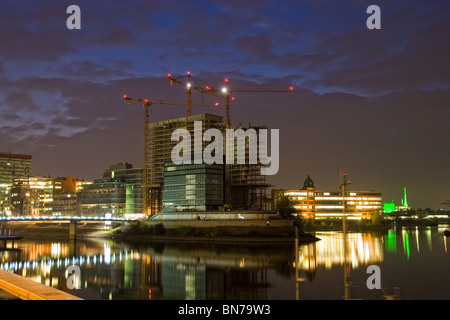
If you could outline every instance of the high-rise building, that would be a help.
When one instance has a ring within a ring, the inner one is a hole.
[[[234,210],[262,210],[266,209],[265,201],[267,189],[270,185],[266,181],[266,176],[261,174],[261,169],[262,165],[258,162],[254,164],[250,163],[250,155],[252,151],[252,141],[255,148],[256,146],[255,141],[261,144],[266,144],[259,132],[262,129],[268,129],[263,126],[250,126],[247,128],[240,127],[228,128],[232,130],[242,130],[248,134],[249,138],[244,141],[246,143],[233,143],[234,148],[233,152],[234,160],[231,164],[226,164],[226,183],[230,186],[224,191],[230,193],[225,195],[226,203]],[[239,155],[243,156],[247,160],[242,164],[237,163]],[[224,139],[233,139],[238,140],[232,135],[228,136],[224,133]],[[232,150],[225,150],[226,153]]]
[[[163,191],[165,187],[165,163],[172,163],[172,150],[180,142],[176,139],[172,142],[172,133],[177,129],[186,129],[190,134],[192,139],[191,148],[191,157],[199,154],[195,148],[201,146],[202,151],[212,142],[203,140],[205,131],[211,129],[218,129],[222,133],[224,157],[226,157],[227,136],[222,116],[210,114],[199,114],[190,116],[150,123],[148,128],[149,140],[147,148],[148,154],[148,176],[147,180],[149,185],[148,204],[150,214],[154,214],[162,211]],[[265,208],[264,202],[268,185],[265,180],[265,176],[261,175],[261,164],[252,164],[248,161],[250,139],[246,139],[244,144],[234,143],[233,148],[235,159],[240,155],[244,155],[247,160],[244,164],[238,164],[235,160],[234,164],[223,163],[225,169],[224,186],[224,207],[229,209],[250,210],[260,210]],[[250,127],[256,133],[264,127]],[[198,121],[202,122],[201,129],[194,124]],[[246,129],[240,127],[227,129]]]
[[[33,176],[22,178],[15,178],[11,190],[11,211],[12,215],[32,215],[47,216],[51,215],[72,216],[76,214],[78,207],[77,194],[81,184],[88,184],[91,182],[82,181],[75,177],[61,177],[55,178],[48,176],[31,175]]]
[[[47,216],[52,215],[53,209],[53,197],[56,192],[60,192],[61,186],[59,182],[55,182],[55,179],[48,176],[41,176],[36,175],[26,178],[15,178],[11,190],[11,213],[16,216],[23,215],[27,216],[30,215]]]
[[[375,212],[381,212],[382,208],[382,197],[380,192],[376,191],[358,191],[348,190],[343,198],[342,191],[324,191],[316,190],[313,180],[308,176],[302,189],[294,190],[283,190],[282,194],[289,197],[298,213],[304,218],[314,219],[335,218],[342,218],[345,210],[345,214],[348,219],[354,219],[369,218]]]
[[[207,143],[202,139],[205,131],[212,128],[223,128],[223,117],[210,114],[200,114],[196,115],[151,123],[149,125],[149,145],[147,146],[149,155],[148,160],[148,175],[147,182],[149,186],[148,206],[149,214],[155,214],[162,211],[162,192],[164,184],[164,164],[172,161],[172,151],[179,141],[172,141],[172,133],[177,129],[185,129],[190,132],[193,140],[191,154],[195,154],[194,144],[198,143],[204,148]],[[202,121],[202,132],[194,132],[194,121]],[[200,137],[201,141],[195,141],[196,137]]]
[[[10,193],[13,182],[15,178],[22,178],[29,177],[31,173],[31,169],[32,155],[24,155],[8,153],[0,153],[0,215],[7,215],[11,214],[10,201]]]

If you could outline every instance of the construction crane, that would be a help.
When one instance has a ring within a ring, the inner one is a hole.
[[[230,126],[230,103],[236,100],[232,97],[232,93],[241,92],[251,93],[274,92],[294,92],[294,88],[291,86],[287,89],[234,89],[232,90],[228,88],[229,80],[227,77],[225,80],[226,85],[220,90],[214,89],[205,82],[191,76],[189,71],[186,76],[179,77],[174,79],[170,73],[167,78],[168,78],[171,84],[176,83],[182,85],[186,87],[187,103],[187,115],[190,116],[191,114],[191,101],[192,89],[199,91],[203,93],[209,94],[221,99],[225,99],[226,119],[225,125],[228,129]],[[198,82],[200,81],[206,85],[204,87],[198,86]],[[188,78],[186,83],[179,80],[184,77]],[[193,85],[192,80],[197,84],[197,86]]]
[[[192,111],[192,90],[200,91],[200,92],[209,94],[221,99],[224,97],[219,94],[214,93],[209,90],[210,87],[205,83],[205,88],[199,86],[198,81],[202,81],[197,78],[191,76],[189,70],[186,75],[178,78],[173,78],[171,74],[168,74],[167,78],[169,79],[171,86],[174,83],[182,85],[186,88],[186,115],[191,117]],[[187,78],[187,82],[183,82],[178,80],[185,77]],[[217,101],[215,105],[218,105]]]
[[[229,83],[229,79],[227,78],[224,80],[226,84],[221,90],[225,97],[226,120],[226,127],[228,128],[230,125],[230,102],[234,102],[236,98],[232,97],[232,93],[240,92],[245,93],[255,93],[282,92],[294,92],[294,90],[293,86],[290,86],[287,90],[283,89],[229,89],[228,85]],[[217,90],[211,89],[209,90],[216,92],[217,92]]]
[[[225,124],[226,129],[230,128],[231,119],[230,114],[230,103],[235,101],[235,97],[232,97],[232,93],[241,92],[251,93],[284,92],[294,92],[294,88],[291,86],[287,89],[234,89],[232,90],[228,87],[230,82],[228,78],[225,79],[225,86],[220,90],[213,88],[205,82],[192,76],[190,72],[187,72],[186,76],[175,78],[169,73],[167,77],[172,86],[174,83],[182,85],[186,88],[187,102],[187,116],[191,115],[191,99],[192,89],[202,93],[211,95],[218,98],[225,100],[226,117]],[[225,170],[225,201],[228,205],[231,200],[231,172],[232,170],[231,165],[226,165]],[[187,83],[179,80],[183,78],[187,78]]]
[[[154,204],[153,197],[153,191],[151,194],[151,199],[148,198],[149,194],[149,190],[158,186],[154,185],[153,180],[153,175],[149,174],[149,161],[151,158],[150,156],[153,151],[153,147],[149,140],[149,109],[153,104],[162,105],[174,105],[178,106],[183,105],[183,103],[177,102],[173,102],[161,100],[145,99],[133,99],[124,94],[123,98],[126,103],[141,103],[144,108],[144,163],[142,183],[142,194],[143,212],[146,217],[149,213],[152,214],[155,212],[155,208],[150,207],[150,213],[148,210],[149,199],[151,204]],[[209,106],[213,106],[209,104],[195,104],[192,106]],[[216,107],[220,105],[216,102],[217,103],[212,104]]]

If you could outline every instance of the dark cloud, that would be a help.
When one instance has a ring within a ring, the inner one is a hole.
[[[88,81],[99,82],[119,78],[128,78],[132,76],[135,71],[135,67],[131,61],[121,60],[105,60],[100,63],[92,61],[83,61],[75,60],[63,65],[58,68],[57,72],[63,76],[73,79],[83,79]]]

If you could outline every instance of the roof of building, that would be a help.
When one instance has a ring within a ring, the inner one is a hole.
[[[30,155],[15,154],[9,153],[1,153],[0,151],[0,157],[11,158],[29,159],[32,159],[32,156]]]
[[[313,180],[311,179],[309,175],[308,176],[304,182],[304,186],[303,189],[311,188],[315,188]]]

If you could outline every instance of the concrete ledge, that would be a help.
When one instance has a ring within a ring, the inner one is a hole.
[[[1,289],[17,297],[22,300],[84,300],[80,298],[60,290],[43,285],[32,280],[12,273],[4,270],[0,270],[0,289]]]
[[[220,220],[267,220],[277,216],[277,213],[272,211],[225,211],[221,212],[215,211],[207,211],[203,212],[166,212],[158,213],[150,219],[153,221],[178,220],[176,221],[187,220]]]
[[[218,226],[227,227],[268,227],[266,226],[275,227],[293,227],[293,220],[266,220],[152,220],[144,222],[150,225],[163,224],[165,228],[177,228],[186,226],[193,227],[214,227]]]

